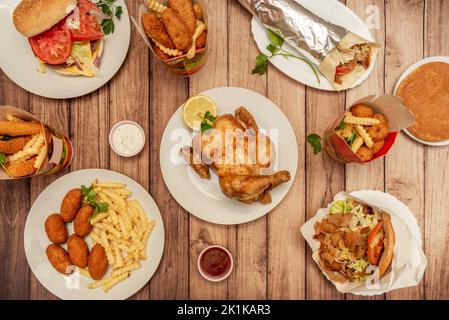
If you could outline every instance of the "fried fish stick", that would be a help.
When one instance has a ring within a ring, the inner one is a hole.
[[[0,153],[9,154],[13,154],[22,150],[25,146],[27,142],[31,140],[31,136],[23,136],[25,137],[20,137],[16,138],[6,141],[1,141],[0,139]]]
[[[32,157],[32,158],[23,162],[18,163],[14,163],[8,162],[5,166],[6,171],[8,172],[10,176],[15,177],[23,177],[31,175],[35,173],[37,169],[34,166],[35,161],[36,157]]]
[[[26,122],[4,121],[0,121],[0,135],[8,135],[14,137],[18,136],[33,135],[41,133],[42,127],[40,123],[36,122]]]
[[[169,0],[169,4],[172,9],[177,13],[184,22],[188,28],[191,34],[193,35],[196,29],[196,17],[192,0]]]
[[[143,15],[142,20],[144,27],[145,31],[149,37],[155,41],[160,43],[164,46],[170,49],[174,49],[175,48],[163,24],[160,20],[155,14],[151,12],[152,13],[147,13]]]
[[[173,9],[169,8],[162,13],[162,21],[173,43],[177,49],[184,52],[188,50],[191,46],[192,42],[192,34],[189,29],[177,13]]]

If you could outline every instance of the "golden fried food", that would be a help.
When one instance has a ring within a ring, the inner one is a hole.
[[[92,229],[92,225],[91,225],[89,220],[92,215],[94,211],[94,209],[91,205],[87,204],[82,207],[81,208],[76,215],[74,222],[74,230],[75,234],[81,237],[85,237],[86,236],[90,233]]]
[[[51,244],[47,247],[46,252],[46,254],[48,259],[54,268],[59,272],[63,274],[69,274],[73,273],[74,269],[68,254],[62,247],[56,244]]]
[[[68,237],[68,233],[67,228],[65,223],[59,214],[56,213],[49,215],[45,222],[45,231],[50,241],[51,241],[56,244],[61,244],[66,242]]]
[[[69,257],[72,263],[76,266],[81,268],[85,268],[88,264],[89,250],[87,244],[84,239],[74,234],[69,237],[67,243],[67,249]]]
[[[379,123],[381,124],[374,125],[369,128],[368,131],[369,136],[371,137],[374,142],[385,139],[388,135],[389,131],[388,126],[384,123]]]
[[[368,147],[364,146],[363,146],[358,149],[357,154],[364,162],[370,161],[373,157],[373,153]]]
[[[22,150],[25,146],[27,142],[31,140],[31,136],[26,136],[22,137],[14,138],[13,139],[5,141],[0,140],[0,153],[7,154],[13,154],[18,152]]]
[[[82,203],[83,196],[81,190],[82,189],[76,188],[71,190],[65,195],[65,196],[61,204],[60,214],[61,214],[62,219],[66,222],[72,222],[75,218],[76,215],[81,207]]]
[[[382,114],[374,114],[373,118],[379,120],[380,122],[381,123],[382,123],[388,126],[388,121],[386,117]]]
[[[373,118],[374,114],[373,109],[368,106],[364,104],[358,104],[351,108],[351,112],[353,116],[357,117],[366,118]]]
[[[101,279],[105,274],[108,268],[108,262],[106,254],[104,248],[100,244],[96,244],[92,249],[89,255],[88,262],[88,270],[90,275],[92,279],[97,280]]]
[[[192,43],[192,34],[187,26],[183,21],[179,15],[171,8],[167,8],[162,14],[162,21],[176,49],[185,52],[191,47]]]
[[[381,139],[383,140],[376,141],[371,149],[371,150],[373,154],[374,155],[378,153],[383,147],[385,143],[385,139]]]
[[[207,32],[206,30],[201,33],[201,35],[197,38],[196,43],[197,50],[198,49],[205,47],[207,41]]]
[[[29,176],[35,173],[37,170],[34,166],[36,158],[37,157],[33,157],[25,161],[19,162],[8,162],[5,164],[5,168],[8,174],[12,177],[17,177],[15,178]]]
[[[203,20],[203,14],[201,6],[197,3],[194,4],[194,9],[195,15],[197,20]]]
[[[192,0],[168,0],[170,6],[179,16],[186,25],[192,35],[194,34],[196,27],[196,17],[194,7]]]
[[[0,121],[0,135],[8,135],[13,137],[31,135],[35,135],[41,133],[42,129],[42,125],[40,123],[36,122],[14,121],[6,121],[2,120],[4,121]]]
[[[150,12],[143,15],[142,20],[145,31],[150,38],[164,46],[170,49],[174,49],[175,48],[163,24],[158,17],[154,13]]]
[[[167,54],[163,51],[156,45],[152,47],[154,48],[153,49],[158,56],[163,60],[167,60],[171,58],[171,56]]]
[[[210,179],[210,171],[208,166],[203,163],[200,157],[198,159],[194,159],[194,155],[193,148],[188,146],[184,146],[181,150],[183,158],[196,173],[203,179]]]

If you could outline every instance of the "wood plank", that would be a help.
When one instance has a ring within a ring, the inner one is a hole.
[[[447,214],[447,200],[449,197],[449,154],[447,148],[437,148],[427,147],[425,154],[425,212],[426,216],[425,221],[425,244],[426,252],[429,263],[425,278],[425,299],[449,299],[449,274],[447,270],[449,262],[449,257],[447,253],[447,244],[449,241],[449,217]],[[449,15],[449,5],[448,1],[433,1],[426,1],[425,50],[425,56],[438,56],[442,55],[449,56],[449,40],[447,36],[449,32],[449,22],[446,20]]]
[[[384,91],[384,72],[385,36],[385,21],[383,13],[384,11],[384,0],[346,0],[346,5],[356,13],[363,20],[368,19],[366,9],[370,6],[376,7],[379,11],[373,11],[369,13],[374,15],[372,23],[379,19],[379,29],[375,29],[371,30],[372,35],[376,41],[382,44],[382,48],[378,55],[378,59],[374,70],[370,77],[361,85],[346,92],[346,103],[348,107],[355,101],[363,97],[371,95],[381,95]],[[346,191],[351,192],[357,190],[366,190],[370,189],[384,191],[384,158],[382,158],[368,164],[369,165],[351,164],[346,164]],[[351,294],[347,294],[345,299],[384,299],[384,295],[370,297],[356,296]],[[375,15],[379,12],[379,16]]]
[[[386,47],[385,70],[385,91],[391,94],[398,79],[408,66],[422,58],[423,52],[423,25],[424,1],[386,1]],[[422,232],[424,229],[424,147],[414,142],[403,133],[401,133],[385,161],[385,169],[386,191],[405,203],[416,216]],[[423,299],[424,284],[422,283],[417,287],[394,291],[386,295],[388,299]]]
[[[131,43],[125,62],[119,72],[109,83],[109,130],[116,123],[125,120],[130,120],[139,123],[145,132],[148,132],[149,126],[149,54],[148,48],[135,28],[132,28]],[[145,189],[149,190],[149,179],[150,169],[148,165],[150,144],[153,140],[147,141],[145,147],[139,155],[131,158],[126,158],[119,156],[111,151],[109,167],[111,170],[119,172],[128,176],[142,185]],[[129,12],[132,17],[138,17],[139,1],[127,1],[127,5]],[[131,299],[149,299],[149,285],[146,285],[144,288],[134,295]]]
[[[69,105],[68,101],[47,99],[34,95],[30,95],[30,111],[38,117],[47,125],[68,135],[69,133]],[[68,168],[60,173],[47,176],[37,177],[30,180],[30,204],[32,204],[39,194],[51,183],[55,180],[68,172]],[[40,284],[33,274],[30,278],[30,299],[57,299],[57,297],[52,294]],[[43,251],[41,254],[46,255]],[[47,214],[50,215],[52,211]],[[61,199],[55,201],[61,201]]]
[[[230,299],[266,299],[267,279],[267,239],[266,235],[267,221],[266,216],[253,222],[238,226],[237,229],[237,245],[235,248],[234,257],[236,261],[240,262],[238,268],[236,268],[228,286]],[[263,95],[266,95],[266,76],[259,76],[251,75],[251,71],[254,67],[255,58],[259,52],[252,37],[250,24],[251,16],[237,1],[230,1],[228,4],[228,37],[229,73],[229,86],[234,87],[242,87],[256,91]],[[239,102],[235,100],[235,107],[240,106]]]
[[[23,232],[29,206],[29,179],[24,180],[10,181],[0,181],[0,232],[1,236],[0,245],[0,259],[1,263],[0,272],[0,299],[29,299],[29,282],[30,270],[25,255],[23,241]],[[22,109],[29,110],[29,96],[27,92],[16,85],[0,70],[0,105],[9,105],[18,107]]]
[[[231,227],[208,224],[190,215],[190,271],[189,290],[191,299],[224,299],[228,297],[228,282],[232,282],[237,273],[235,271],[228,280],[217,283],[209,282],[201,277],[197,269],[197,259],[199,254],[204,247],[210,244],[218,244],[228,248],[233,255],[236,250],[236,227],[230,226]],[[209,16],[213,15],[212,22],[208,26],[208,60],[203,69],[197,74],[190,78],[190,85],[189,96],[193,96],[200,92],[210,88],[228,86],[228,52],[227,48],[228,40],[228,1],[217,1],[209,0],[206,1],[210,8]],[[240,264],[243,261],[236,261],[235,270],[240,270]]]
[[[318,155],[314,155],[311,148],[308,144],[306,148],[306,193],[308,198],[306,200],[306,216],[308,220],[315,215],[318,209],[325,207],[331,202],[335,194],[345,189],[345,180],[344,182],[345,169],[344,165],[336,162],[329,157],[324,151]],[[345,93],[325,92],[310,88],[306,88],[306,135],[316,133],[322,136],[328,125],[333,122],[344,109],[345,103]],[[306,286],[306,295],[307,299],[343,299],[345,295],[338,293],[332,283],[327,280],[313,259],[311,249],[307,245]]]

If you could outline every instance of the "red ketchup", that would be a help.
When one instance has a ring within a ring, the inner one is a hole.
[[[225,278],[229,275],[232,264],[232,259],[228,251],[221,247],[215,246],[214,247],[206,248],[200,256],[199,262],[199,266],[202,272],[208,278],[212,278],[209,280],[221,280]]]

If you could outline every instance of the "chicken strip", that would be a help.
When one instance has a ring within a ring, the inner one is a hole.
[[[196,17],[194,7],[192,0],[169,0],[169,4],[172,9],[177,13],[184,22],[192,35],[194,34],[196,27]]]
[[[177,13],[171,8],[167,8],[162,14],[162,21],[175,47],[179,50],[185,52],[191,47],[192,43],[192,34],[189,29]]]
[[[163,24],[160,20],[153,12],[144,14],[142,18],[143,24],[145,31],[150,38],[155,41],[161,44],[165,47],[171,49],[175,48]]]
[[[210,172],[209,167],[202,162],[199,158],[197,162],[201,162],[199,163],[195,163],[194,159],[193,148],[188,146],[184,146],[181,150],[183,157],[185,160],[194,171],[203,179],[210,179]]]
[[[273,188],[277,187],[281,184],[290,180],[290,173],[287,171],[280,171],[274,174],[262,176],[228,175],[220,178],[220,186],[224,194],[231,198],[234,198],[245,203],[250,204],[262,199],[265,204],[271,200],[266,193]]]
[[[23,136],[25,137],[20,137],[5,141],[0,140],[0,153],[9,154],[13,154],[18,152],[22,150],[25,146],[27,142],[31,140],[31,136]]]
[[[8,135],[14,137],[18,136],[33,135],[41,133],[42,129],[42,125],[37,122],[28,122],[6,121],[2,120],[4,121],[0,121],[0,135]]]

